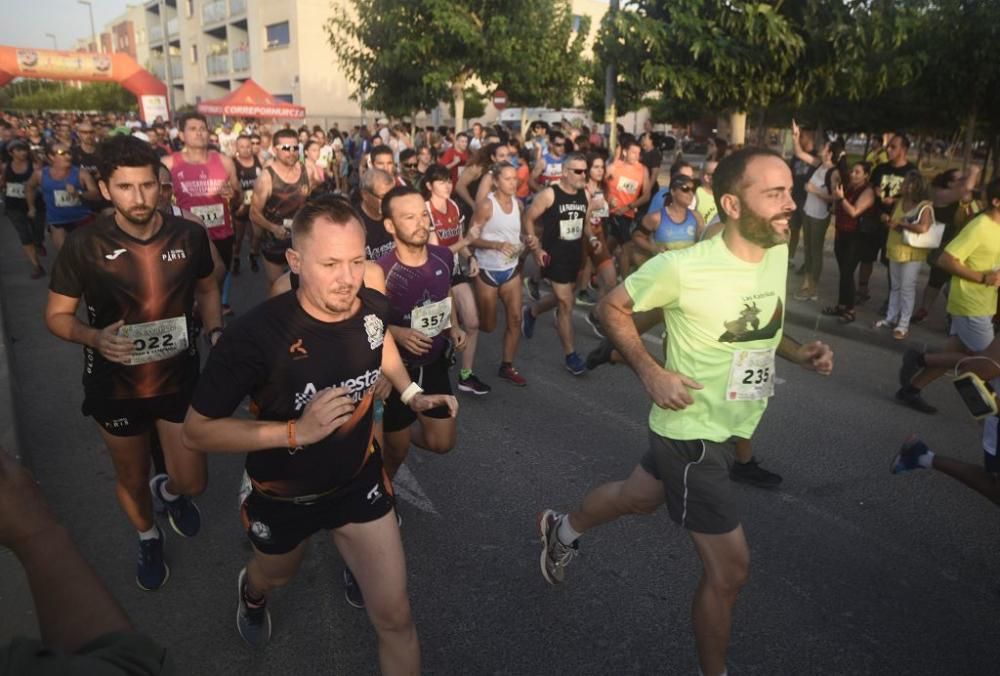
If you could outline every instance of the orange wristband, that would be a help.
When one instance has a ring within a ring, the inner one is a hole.
[[[294,449],[299,447],[295,435],[295,420],[289,420],[287,423],[287,436],[288,448]]]

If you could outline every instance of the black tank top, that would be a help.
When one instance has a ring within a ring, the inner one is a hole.
[[[582,255],[581,239],[583,222],[586,216],[588,202],[584,190],[579,190],[574,194],[566,193],[557,182],[551,186],[555,195],[553,203],[541,216],[540,220],[543,226],[542,245],[544,250],[552,256],[553,263],[578,261]]]
[[[246,167],[238,160],[234,160],[238,179],[243,191],[252,191],[255,182],[261,171],[261,165],[258,157],[253,157],[253,166]],[[272,180],[274,179],[274,175],[272,171]]]
[[[7,186],[3,198],[7,209],[11,211],[27,212],[26,186],[32,175],[33,171],[33,163],[30,157],[27,160],[27,168],[26,172],[20,173],[15,173],[12,167],[13,161],[7,164],[4,171],[4,181]]]
[[[263,214],[266,219],[275,224],[283,224],[286,220],[291,221],[304,203],[309,193],[308,177],[304,167],[300,167],[300,177],[296,183],[285,183],[270,165],[266,170],[270,173],[272,185],[271,193],[263,209]]]

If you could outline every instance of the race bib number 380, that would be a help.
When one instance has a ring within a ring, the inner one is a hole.
[[[411,312],[411,328],[416,329],[428,337],[432,338],[437,336],[444,330],[451,327],[452,298],[448,297],[440,301],[413,308]]]
[[[743,401],[764,399],[773,396],[774,392],[775,364],[774,349],[763,349],[761,350],[744,350],[735,352],[732,357],[730,374],[726,397],[730,401]]]
[[[137,324],[125,325],[119,329],[119,335],[130,338],[133,343],[133,352],[125,363],[129,365],[135,365],[164,360],[172,357],[185,351],[188,347],[188,334],[185,316],[179,316],[173,318]]]
[[[583,223],[583,218],[568,218],[560,221],[560,239],[565,240],[578,240],[582,237]]]

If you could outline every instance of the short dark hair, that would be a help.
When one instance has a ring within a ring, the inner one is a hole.
[[[900,131],[896,131],[893,135],[894,137],[899,139],[904,148],[909,149],[911,145],[911,141],[908,136],[904,132]]]
[[[627,152],[629,148],[639,145],[639,144],[635,137],[631,135],[624,135],[620,140],[619,146],[621,146],[622,150]]]
[[[120,167],[140,167],[149,166],[157,177],[160,159],[151,145],[135,137],[127,135],[114,135],[102,141],[98,147],[97,154],[97,166],[101,179],[106,183],[110,183],[111,175]]]
[[[288,128],[283,128],[276,131],[272,134],[272,144],[277,145],[279,140],[286,137],[293,140],[296,143],[298,143],[298,135],[296,131]]]
[[[376,156],[388,154],[391,158],[394,155],[393,150],[390,146],[386,145],[382,145],[371,148],[373,149],[370,152],[370,157],[373,163]]]
[[[987,184],[984,190],[984,194],[986,198],[987,208],[992,206],[993,200],[1000,200],[1000,176],[991,180],[989,184]]]
[[[292,226],[293,248],[295,243],[311,233],[316,220],[324,217],[338,225],[347,225],[355,221],[364,232],[365,226],[363,220],[347,198],[340,195],[327,192],[319,192],[310,196],[294,216]]]
[[[425,193],[425,197],[429,197],[430,193],[430,184],[434,182],[451,180],[451,174],[449,169],[442,165],[435,163],[428,168],[423,177],[422,186]]]
[[[181,132],[185,131],[186,124],[191,120],[198,120],[202,122],[208,127],[208,122],[206,117],[200,113],[193,111],[189,111],[178,116],[177,121],[177,127]]]
[[[417,151],[412,148],[406,148],[399,152],[399,158],[400,164],[408,160],[417,156]]]
[[[391,204],[395,199],[409,195],[416,195],[422,199],[424,198],[416,188],[408,186],[396,186],[389,191],[382,199],[381,208],[383,218],[387,218],[392,219]]]
[[[671,166],[669,170],[669,174],[671,179],[679,174],[681,170],[687,167],[688,168],[694,169],[693,165],[682,158],[678,158]]]
[[[753,146],[746,146],[727,155],[720,160],[713,174],[713,190],[715,202],[720,218],[725,221],[726,217],[721,201],[725,194],[741,195],[747,166],[754,159],[758,157],[773,157],[784,161],[781,155],[775,151],[768,148]]]

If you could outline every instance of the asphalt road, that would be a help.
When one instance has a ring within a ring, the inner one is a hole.
[[[413,451],[399,482],[411,597],[428,675],[697,674],[688,610],[699,569],[689,538],[661,511],[652,516],[623,519],[587,534],[562,588],[549,587],[539,572],[535,513],[545,507],[568,509],[594,484],[625,477],[645,449],[648,400],[634,376],[624,367],[607,368],[576,379],[563,369],[555,331],[544,317],[533,340],[522,345],[517,364],[530,385],[520,390],[497,380],[498,335],[481,339],[477,372],[495,388],[487,398],[461,397],[459,445],[448,457]],[[943,410],[931,418],[900,407],[892,399],[899,354],[880,344],[820,333],[836,350],[836,374],[825,379],[782,362],[776,394],[755,438],[756,455],[786,479],[779,491],[738,486],[752,551],[752,577],[736,608],[730,674],[996,674],[1000,659],[997,635],[1000,600],[997,507],[947,478],[927,471],[894,478],[888,463],[905,434],[918,430],[934,448],[974,463],[981,460],[978,430],[947,383],[937,384],[927,396]],[[236,457],[211,457],[209,490],[199,501],[205,526],[197,538],[185,541],[170,532],[166,544],[172,579],[159,593],[141,592],[134,583],[135,534],[117,508],[112,469],[93,423],[80,415],[82,350],[51,337],[42,324],[45,283],[30,281],[11,229],[2,222],[0,266],[19,383],[22,435],[45,493],[85,554],[138,625],[169,648],[181,674],[364,674],[376,672],[374,634],[364,613],[345,605],[339,585],[340,559],[328,537],[318,534],[296,580],[273,598],[274,637],[267,649],[255,654],[243,644],[234,627],[236,575],[248,555],[235,507],[242,460]],[[262,296],[264,278],[245,272],[235,283],[234,308],[245,309]],[[583,354],[597,343],[578,315],[578,348]],[[814,327],[788,327],[802,340],[814,336]],[[0,579],[0,598],[9,598],[13,578]]]

